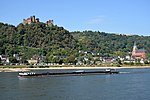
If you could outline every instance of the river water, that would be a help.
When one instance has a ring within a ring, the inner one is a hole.
[[[120,69],[118,70],[122,73],[118,74],[106,75],[97,75],[77,76],[53,76],[43,77],[25,78],[21,78],[17,77],[19,73],[13,72],[0,73],[0,100],[150,100],[150,69],[146,68],[142,68],[144,69]],[[54,70],[57,71],[65,71],[63,70]],[[44,73],[45,70],[40,71]],[[52,70],[47,70],[50,71]]]

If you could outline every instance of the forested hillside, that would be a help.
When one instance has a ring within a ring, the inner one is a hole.
[[[116,34],[112,34],[103,32],[96,32],[88,31],[85,31],[81,32],[73,32],[71,33],[73,36],[78,42],[81,50],[97,52],[101,53],[103,55],[109,55],[109,56],[118,54],[119,53],[121,55],[125,55],[132,51],[132,49],[135,42],[137,46],[137,47],[142,49],[144,48],[149,54],[150,50],[150,37],[148,36],[129,35]]]
[[[33,55],[37,54],[35,55],[54,56],[69,56],[69,55],[74,53],[76,49],[77,46],[75,45],[77,44],[75,40],[71,34],[66,30],[62,27],[54,26],[46,26],[46,24],[44,23],[38,22],[40,23],[33,23],[29,25],[28,24],[24,25],[22,23],[20,24],[16,27],[15,26],[6,24],[0,23],[0,54],[5,54],[11,56],[14,54],[18,54],[22,55],[25,59],[30,59]]]
[[[78,51],[81,50],[100,54],[100,56],[114,56],[118,55],[122,56],[130,54],[130,51],[131,53],[134,42],[136,42],[138,48],[144,48],[149,54],[150,50],[150,38],[149,36],[145,36],[131,35],[130,36],[113,34],[102,32],[94,32],[90,31],[76,32],[70,32],[66,30],[62,27],[58,27],[57,25],[48,26],[44,23],[40,22],[37,23],[33,23],[29,25],[28,24],[24,25],[21,23],[17,26],[10,25],[2,23],[0,23],[0,55],[3,54],[11,56],[14,54],[18,54],[22,56],[22,58],[26,59],[30,59],[33,55],[42,55],[47,57],[49,61],[51,61],[55,60],[54,63],[56,61],[56,57],[68,57],[72,58],[72,60],[80,55]]]

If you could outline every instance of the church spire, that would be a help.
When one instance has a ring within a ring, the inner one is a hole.
[[[134,42],[133,50],[132,53],[136,53],[136,52],[138,49],[136,45],[136,42]]]

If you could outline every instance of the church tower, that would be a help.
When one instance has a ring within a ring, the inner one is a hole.
[[[139,50],[138,49],[136,45],[136,43],[135,41],[133,48],[132,55],[137,54],[135,53]]]
[[[134,43],[132,54],[132,56],[131,56],[133,60],[140,59],[141,60],[145,60],[146,58],[146,51],[143,49],[138,49],[136,45],[136,43]]]

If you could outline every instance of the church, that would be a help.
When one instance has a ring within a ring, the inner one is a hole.
[[[134,43],[132,54],[131,58],[133,59],[131,60],[138,60],[136,59],[145,60],[146,58],[146,53],[145,49],[138,49],[136,45],[136,43]]]

